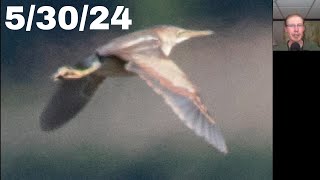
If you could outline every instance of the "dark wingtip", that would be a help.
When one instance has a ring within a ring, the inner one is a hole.
[[[52,130],[57,129],[53,127],[48,125],[41,120],[40,121],[40,129],[43,131],[49,132],[50,131],[54,131]]]
[[[96,90],[98,86],[106,77],[82,77],[84,78],[69,80],[60,80],[57,88],[55,92],[49,101],[47,105],[40,116],[40,126],[41,130],[46,131],[52,131],[59,128],[64,125],[77,115],[88,102]],[[99,57],[95,53],[84,60],[80,62],[74,66],[75,68],[86,69],[92,66],[93,63],[100,61]]]
[[[51,131],[59,128],[64,125],[77,115],[77,113],[81,111],[82,108],[86,105],[90,98],[82,95],[83,87],[87,82],[86,78],[80,80],[68,81],[61,81],[60,85],[45,108],[40,116],[40,126],[41,130],[46,131]]]
[[[50,132],[48,131],[53,131],[64,125],[64,124],[68,122],[68,120],[60,121],[54,120],[54,116],[48,116],[48,115],[47,111],[45,111],[41,114],[40,119],[40,128],[43,132],[44,131]]]
[[[54,126],[46,122],[42,119],[40,119],[40,129],[43,131],[49,132],[59,128],[61,126]]]

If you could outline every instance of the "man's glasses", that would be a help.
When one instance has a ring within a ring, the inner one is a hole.
[[[287,24],[287,27],[291,28],[295,28],[295,27],[299,28],[303,28],[305,26],[302,24],[296,24],[298,25],[292,24]]]

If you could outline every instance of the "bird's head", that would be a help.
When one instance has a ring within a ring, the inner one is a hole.
[[[175,45],[180,43],[186,40],[196,37],[206,36],[214,34],[214,32],[210,30],[191,30],[173,26],[158,26],[160,27],[156,27],[155,30],[159,37],[162,42],[163,46],[162,48],[166,55],[170,55],[169,54],[171,50]]]
[[[210,30],[191,30],[173,26],[160,26],[156,28],[156,31],[160,37],[163,42],[177,43],[175,44],[177,44],[189,39],[196,37],[206,36],[214,34],[214,32]]]

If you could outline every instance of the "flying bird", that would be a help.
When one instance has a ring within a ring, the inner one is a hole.
[[[59,128],[75,116],[84,107],[94,94],[100,84],[108,77],[112,77],[137,75],[147,83],[155,92],[163,97],[165,101],[184,124],[191,129],[198,135],[203,137],[210,144],[222,153],[227,153],[227,147],[222,134],[214,119],[209,113],[206,107],[201,101],[200,97],[195,87],[190,81],[184,72],[168,57],[173,47],[178,44],[191,38],[210,35],[215,32],[209,30],[201,31],[189,30],[178,27],[166,25],[162,25],[135,32],[116,38],[107,44],[97,49],[92,55],[73,66],[63,66],[53,75],[53,79],[58,82],[58,88],[45,108],[40,117],[40,123],[42,130],[47,131],[53,130]]]

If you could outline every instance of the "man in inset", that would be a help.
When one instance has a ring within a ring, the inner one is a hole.
[[[285,21],[285,31],[287,34],[289,38],[289,40],[287,43],[288,48],[292,51],[296,51],[303,50],[304,40],[303,42],[304,30],[305,32],[304,20],[299,14],[288,15]]]
[[[313,50],[318,50],[320,49],[315,43],[310,41],[306,43],[304,40],[304,35],[305,29],[304,20],[302,16],[298,14],[291,14],[286,17],[284,24],[284,29],[287,34],[289,38],[289,39],[284,47],[284,45],[275,47],[275,50],[282,50],[287,51],[285,50],[294,51]]]

